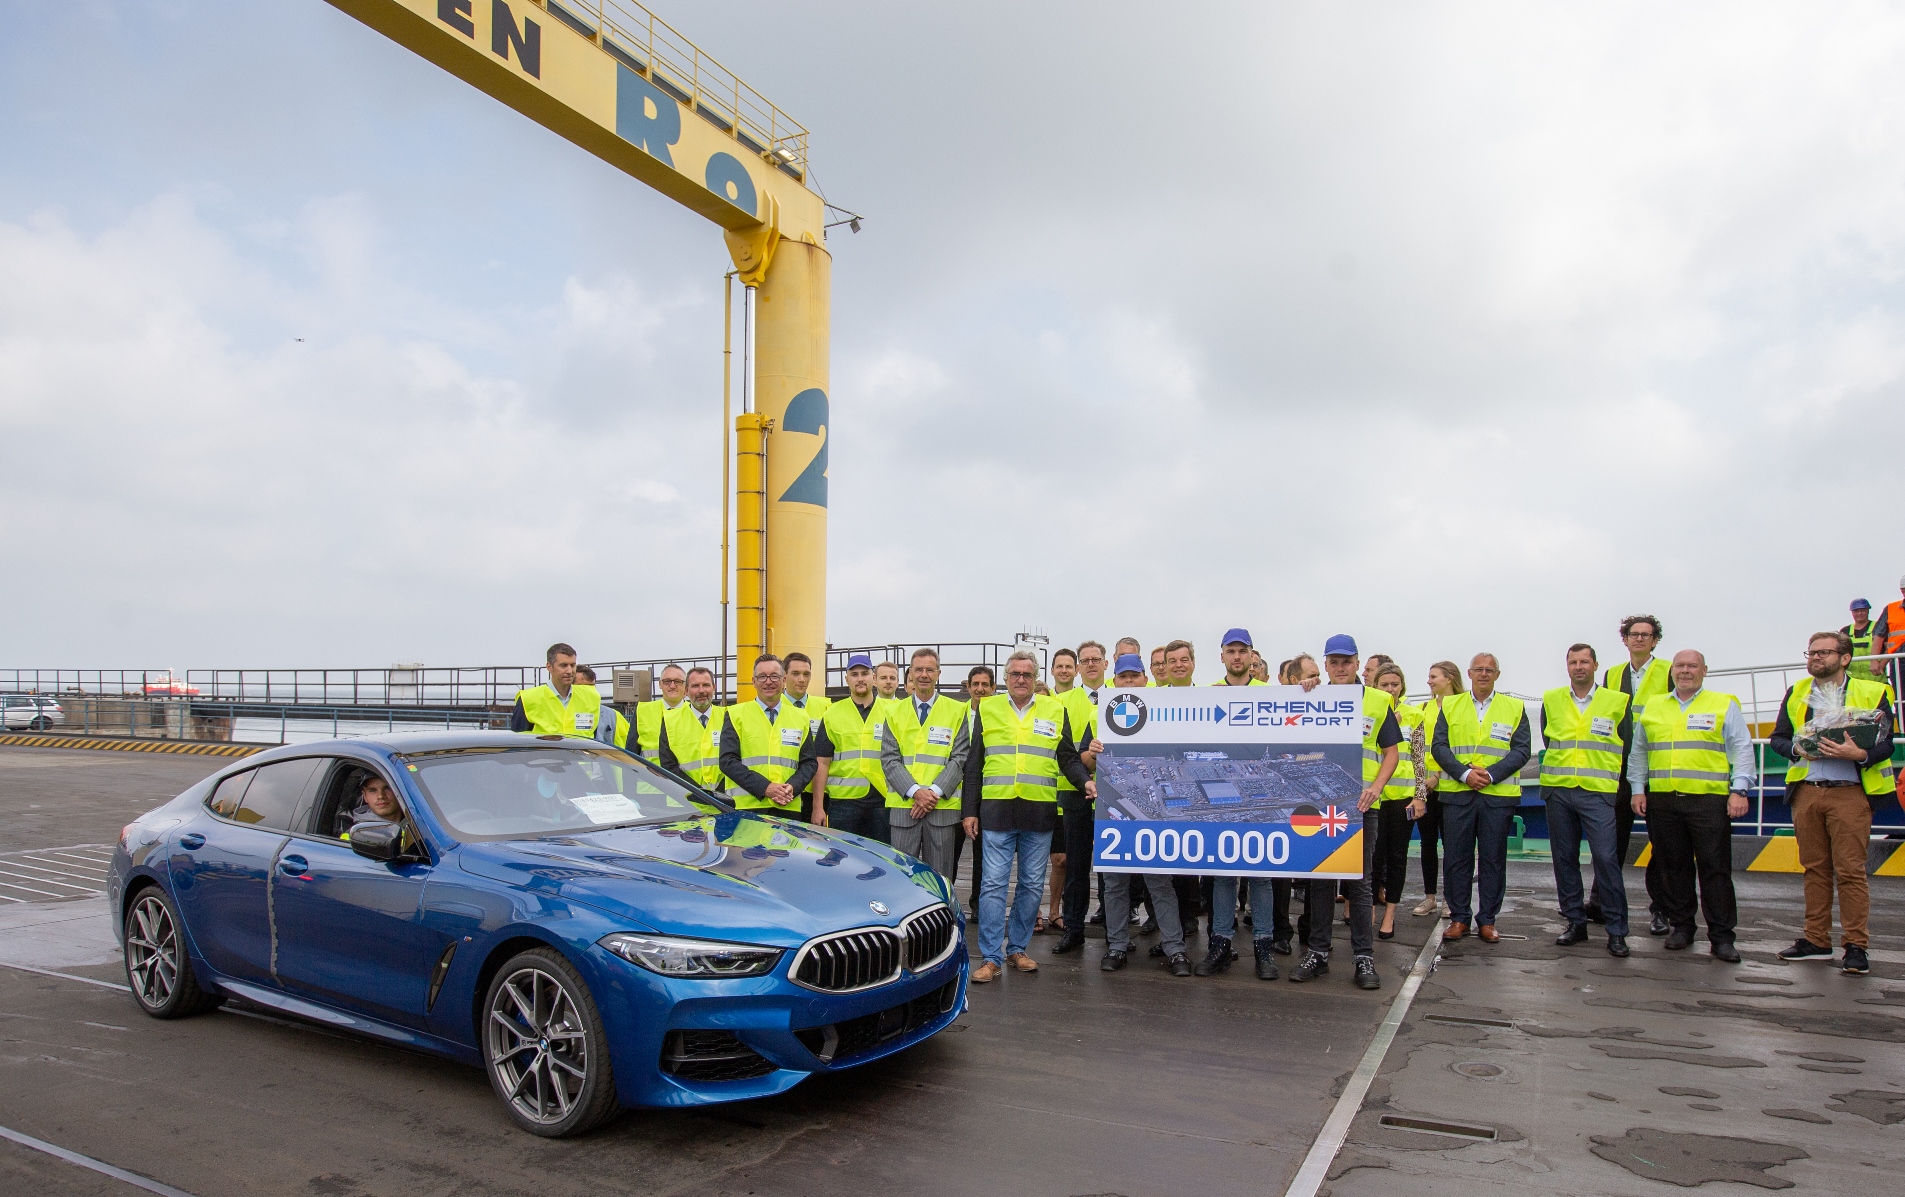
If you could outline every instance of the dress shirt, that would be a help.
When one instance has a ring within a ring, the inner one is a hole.
[[[765,798],[770,781],[753,769],[743,765],[738,731],[735,721],[731,718],[724,723],[720,742],[719,759],[721,773],[755,798]],[[817,736],[810,732],[803,741],[795,769],[787,781],[797,796],[809,785],[817,769]],[[775,707],[769,707],[756,698],[754,702],[770,717],[770,723],[778,727],[778,718],[787,717],[790,709],[786,703],[777,703]],[[781,809],[799,811],[797,802]]]

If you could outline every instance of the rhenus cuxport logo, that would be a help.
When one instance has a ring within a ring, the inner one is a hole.
[[[1106,726],[1117,735],[1126,736],[1134,734],[1144,726],[1147,720],[1148,712],[1146,705],[1138,695],[1127,692],[1116,695],[1107,709]]]

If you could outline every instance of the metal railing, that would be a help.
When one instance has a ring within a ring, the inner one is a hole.
[[[42,714],[30,727],[7,727],[6,731],[159,740],[277,744],[408,731],[455,730],[502,730],[507,726],[508,712],[479,709],[423,711],[411,708],[277,704],[207,701],[201,699],[60,695],[57,715]]]
[[[48,669],[0,669],[0,693],[135,695],[179,693],[179,685],[171,669],[124,670]]]
[[[653,82],[758,156],[802,183],[808,170],[808,130],[636,0],[538,0],[552,16],[597,45],[610,57]]]
[[[826,655],[826,683],[829,694],[846,693],[845,674],[848,660],[855,654],[867,654],[875,666],[888,661],[898,666],[901,676],[901,689],[905,688],[907,671],[914,651],[925,647],[938,653],[941,673],[939,688],[942,693],[962,692],[970,669],[983,664],[993,670],[997,682],[1005,660],[1014,649],[1015,645],[989,642],[917,642],[835,648],[830,646]]]

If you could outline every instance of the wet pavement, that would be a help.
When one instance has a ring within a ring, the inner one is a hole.
[[[1341,967],[1317,983],[1257,982],[1245,963],[1214,979],[1173,979],[1139,953],[1122,973],[1100,972],[1101,939],[1077,954],[1053,958],[1050,934],[1034,940],[1040,972],[973,988],[970,1009],[950,1031],[899,1057],[805,1084],[776,1099],[690,1112],[632,1111],[580,1142],[546,1142],[510,1129],[479,1071],[285,1021],[242,1006],[169,1024],[143,1018],[124,992],[107,913],[96,899],[0,908],[0,960],[67,975],[0,968],[0,1124],[197,1194],[807,1194],[845,1192],[1177,1195],[1283,1194],[1399,989],[1434,920],[1401,916],[1397,938],[1377,945],[1385,988],[1364,994]],[[1715,1194],[1789,1185],[1821,1194],[1885,1190],[1905,1156],[1905,884],[1876,881],[1874,975],[1855,980],[1821,964],[1780,965],[1771,954],[1798,934],[1799,878],[1741,874],[1743,965],[1735,967],[1637,935],[1630,960],[1614,960],[1594,941],[1559,950],[1548,868],[1515,863],[1502,932],[1530,938],[1452,945],[1422,986],[1323,1186],[1332,1195],[1528,1190],[1635,1195],[1698,1183]],[[66,830],[125,821],[223,763],[174,758],[126,773],[93,763],[23,766],[0,759],[0,811],[60,809],[69,817],[8,848],[111,840]],[[0,1192],[81,1194],[137,1190],[0,1141]],[[88,755],[0,749],[1,757]]]

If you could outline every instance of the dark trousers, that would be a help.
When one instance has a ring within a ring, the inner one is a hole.
[[[1427,794],[1425,814],[1415,824],[1421,839],[1421,866],[1426,896],[1433,896],[1439,894],[1441,881],[1439,851],[1443,821],[1441,801],[1437,793],[1431,789]]]
[[[1351,948],[1355,956],[1373,955],[1372,885],[1369,877],[1375,850],[1374,836],[1363,834],[1363,877],[1355,880],[1313,880],[1302,883],[1307,887],[1306,909],[1302,925],[1303,940],[1309,949],[1326,957],[1331,954],[1335,905],[1335,900],[1339,887],[1348,900]]]
[[[984,853],[980,842],[969,839],[962,826],[958,834],[958,839],[955,851],[955,877],[957,873],[959,858],[969,850],[972,858],[972,873],[969,905],[976,918],[978,897],[982,887]]]
[[[1203,908],[1202,878],[1194,875],[1189,876],[1173,875],[1171,879],[1177,901],[1179,913],[1187,940],[1195,936],[1198,917]]]
[[[1442,813],[1445,866],[1445,898],[1450,910],[1450,921],[1481,926],[1494,925],[1505,899],[1507,839],[1514,806],[1498,805],[1481,794],[1445,796]],[[1479,907],[1474,906],[1474,886],[1479,872]]]
[[[885,843],[891,843],[890,821],[886,811],[884,795],[876,793],[864,798],[832,798],[824,802],[830,828]]]
[[[1066,860],[1066,875],[1061,908],[1065,926],[1070,932],[1082,932],[1090,903],[1091,891],[1094,814],[1092,806],[1080,797],[1081,801],[1062,810],[1060,827]]]
[[[1614,809],[1615,819],[1615,846],[1618,858],[1624,865],[1628,857],[1635,818],[1631,800],[1631,787],[1623,771],[1616,797]],[[1644,873],[1645,888],[1648,895],[1650,913],[1659,913],[1663,910],[1659,888],[1658,853],[1650,853]],[[1597,906],[1603,905],[1598,874],[1588,902]]]
[[[1581,840],[1586,837],[1591,853],[1595,890],[1600,897],[1606,930],[1609,936],[1626,936],[1629,930],[1621,857],[1617,854],[1614,820],[1616,793],[1597,792],[1578,787],[1549,787],[1542,790],[1546,807],[1559,905],[1563,917],[1570,926],[1586,924],[1579,854]]]
[[[1290,909],[1293,890],[1293,878],[1272,878],[1273,905],[1272,918],[1272,938],[1286,943],[1293,937],[1294,931],[1290,918]],[[1258,928],[1266,913],[1252,908],[1253,931]]]
[[[1412,824],[1408,814],[1409,802],[1400,800],[1384,801],[1375,811],[1376,839],[1374,859],[1370,873],[1371,887],[1381,892],[1385,903],[1399,903],[1406,883],[1407,852],[1411,837]]]
[[[1659,862],[1664,914],[1672,928],[1690,933],[1696,929],[1696,876],[1698,884],[1698,909],[1705,916],[1710,944],[1734,942],[1738,908],[1732,879],[1731,822],[1726,813],[1728,795],[1649,792],[1646,816],[1654,856]]]

